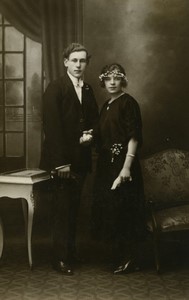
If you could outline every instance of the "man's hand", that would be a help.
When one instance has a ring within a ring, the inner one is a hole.
[[[80,138],[80,144],[82,144],[84,146],[90,145],[92,141],[93,137],[92,133],[93,131],[93,129],[91,129],[87,131],[83,131],[83,134]]]
[[[72,177],[71,176],[71,170],[69,165],[65,167],[63,167],[58,169],[57,172],[58,177],[65,179]]]

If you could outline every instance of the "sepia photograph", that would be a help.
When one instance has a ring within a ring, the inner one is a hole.
[[[189,0],[0,0],[0,299],[5,300],[187,300],[189,295],[189,96]]]

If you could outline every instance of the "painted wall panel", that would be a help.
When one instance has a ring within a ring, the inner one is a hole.
[[[144,131],[144,137],[143,154],[153,153],[157,150],[171,146],[189,149],[189,56],[189,5],[188,0],[84,0],[84,43],[88,48],[92,57],[87,73],[87,78],[93,86],[100,107],[108,95],[99,87],[98,76],[101,69],[104,64],[116,61],[120,63],[125,67],[129,81],[127,91],[136,98],[140,105],[143,117]]]

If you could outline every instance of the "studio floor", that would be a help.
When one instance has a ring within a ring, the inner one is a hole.
[[[78,222],[78,233],[77,237],[78,253],[80,257],[84,258],[84,264],[76,266],[73,276],[63,276],[51,268],[51,216],[49,207],[47,201],[43,200],[37,204],[34,218],[32,244],[33,262],[33,270],[29,269],[26,241],[21,203],[16,201],[6,200],[4,203],[1,201],[0,211],[4,226],[4,244],[3,255],[0,261],[0,300],[189,300],[189,244],[185,244],[171,243],[164,246],[161,251],[162,273],[158,275],[155,268],[151,236],[149,235],[146,240],[141,243],[139,251],[140,271],[125,275],[113,275],[109,263],[110,249],[104,244],[97,243],[91,239],[89,228],[90,213],[90,202],[84,201]]]
[[[113,275],[111,272],[107,262],[107,257],[108,249],[103,245],[97,244],[92,241],[85,235],[78,241],[79,254],[83,256],[85,261],[82,265],[78,265],[73,276],[64,276],[58,273],[51,268],[50,260],[51,246],[50,239],[46,234],[34,231],[32,246],[34,266],[31,271],[28,264],[27,250],[24,233],[22,229],[5,230],[5,244],[2,258],[0,262],[0,299],[5,300],[185,300],[189,299],[189,260],[187,257],[188,247],[169,246],[162,255],[163,270],[160,276],[156,273],[150,239],[140,246],[141,271],[125,275]]]

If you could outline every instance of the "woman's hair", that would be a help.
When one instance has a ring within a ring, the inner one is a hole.
[[[82,45],[78,43],[71,43],[68,47],[64,49],[63,54],[63,58],[65,59],[69,59],[70,54],[74,52],[76,52],[85,51],[87,55],[87,63],[88,63],[91,57],[88,52],[86,48]]]
[[[102,68],[100,76],[99,75],[100,83],[101,87],[105,87],[104,80],[111,74],[115,74],[113,75],[117,76],[121,78],[121,85],[122,87],[126,87],[128,82],[125,70],[124,69],[120,64],[116,63],[112,63],[112,64],[107,65]]]

